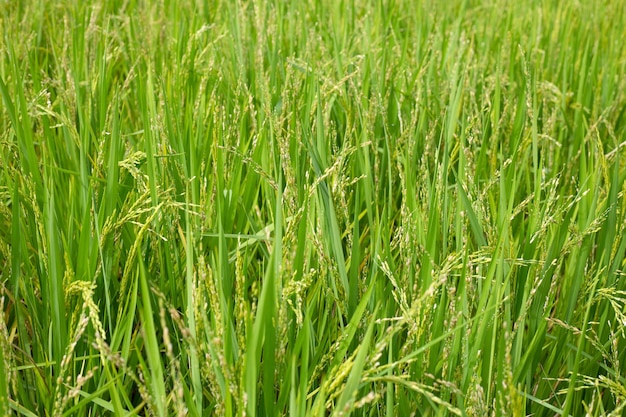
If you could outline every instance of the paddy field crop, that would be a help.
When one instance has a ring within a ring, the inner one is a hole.
[[[626,11],[622,1],[483,0],[417,1],[391,0],[6,1],[0,3],[0,415],[33,416],[504,416],[623,416],[626,406]]]

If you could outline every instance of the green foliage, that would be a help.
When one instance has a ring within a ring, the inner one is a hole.
[[[108,415],[347,416],[623,415],[626,405],[626,198],[626,48],[626,10],[620,1],[357,1],[116,1],[48,2],[34,1],[0,3],[0,414],[32,416]]]

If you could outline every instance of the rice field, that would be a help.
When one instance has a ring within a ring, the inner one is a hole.
[[[626,9],[622,1],[484,0],[417,1],[373,0],[163,0],[1,1],[0,13],[0,416],[292,416],[623,416],[626,409]]]

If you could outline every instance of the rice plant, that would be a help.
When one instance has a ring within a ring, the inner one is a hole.
[[[626,7],[618,0],[576,2],[453,0],[442,2],[391,0],[303,0],[193,1],[93,0],[29,1],[0,3],[0,415],[35,416],[151,415],[156,416],[622,416],[626,408],[626,47]]]

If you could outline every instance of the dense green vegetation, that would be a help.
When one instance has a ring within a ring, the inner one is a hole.
[[[39,416],[109,415],[348,416],[623,415],[626,405],[626,198],[626,9],[622,1],[356,1],[315,0],[199,1],[33,1],[0,1],[0,415]]]

